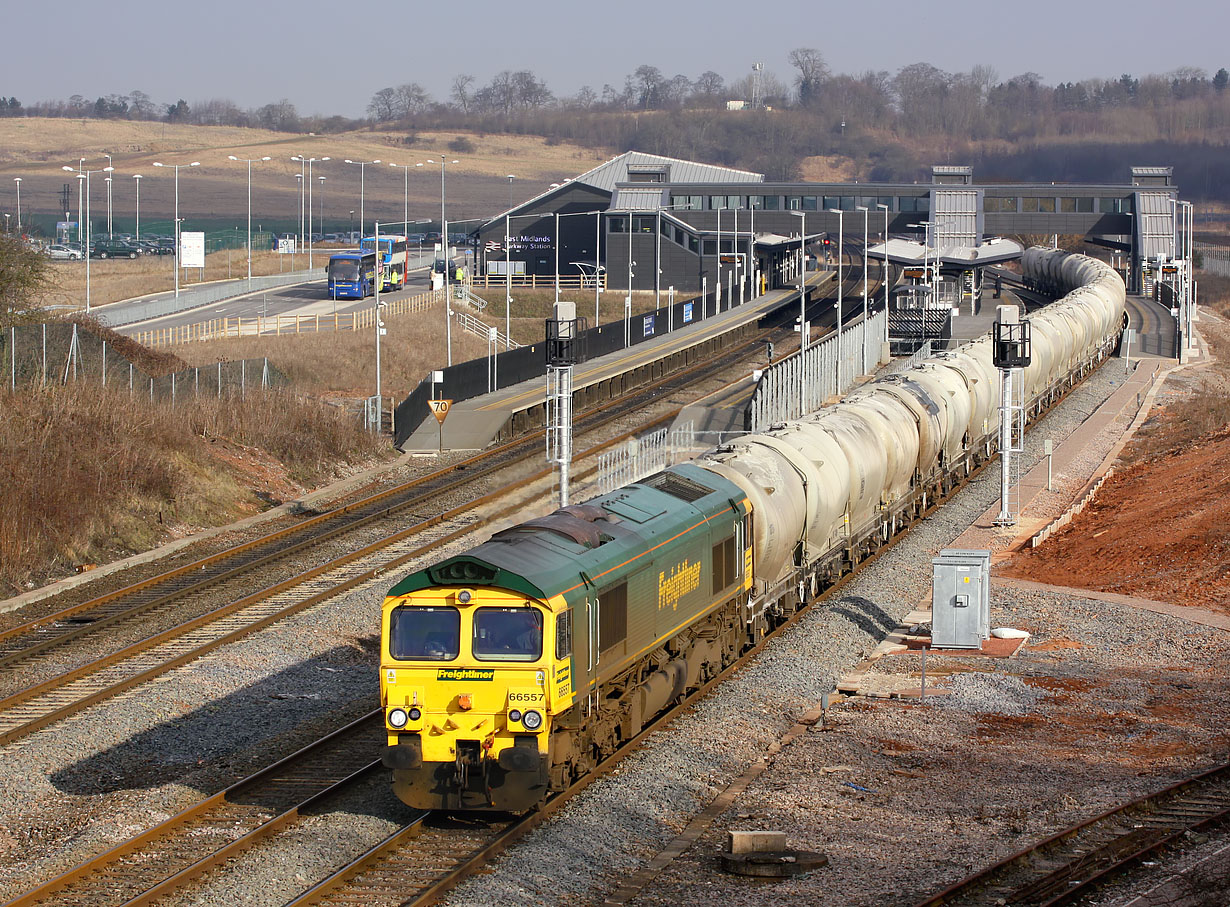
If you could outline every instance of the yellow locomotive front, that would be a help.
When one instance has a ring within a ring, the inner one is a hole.
[[[388,739],[384,763],[394,770],[394,793],[409,806],[427,809],[493,809],[521,811],[534,807],[545,795],[549,778],[549,746],[554,680],[570,672],[570,651],[561,664],[555,653],[556,628],[551,606],[520,593],[497,587],[427,587],[402,595],[390,594],[383,604],[381,689]]]

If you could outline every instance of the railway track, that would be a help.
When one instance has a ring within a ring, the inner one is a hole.
[[[122,903],[133,905],[147,904],[187,884],[297,822],[309,809],[320,809],[364,781],[379,775],[381,767],[377,755],[384,738],[383,714],[379,708],[290,755],[3,905],[9,907],[70,903],[84,907]]]
[[[0,745],[12,742],[320,602],[344,592],[476,528],[473,524],[450,532],[443,524],[462,518],[479,503],[486,503],[504,490],[444,509],[443,499],[538,455],[537,434],[497,448],[489,458],[476,457],[287,529],[283,529],[136,584],[27,623],[0,634],[0,730]],[[578,434],[594,432],[643,406],[646,399],[686,387],[714,369],[735,364],[760,342],[755,338],[728,350],[717,362],[710,361],[673,373],[634,395],[592,410],[578,421]],[[111,648],[105,654],[18,687],[22,669],[59,668],[71,660],[70,643],[101,636],[104,629],[144,628],[159,615],[171,616],[187,610],[192,613],[147,636]],[[324,551],[331,543],[343,551],[299,573],[287,568],[308,553]],[[272,564],[279,570],[273,582],[252,593],[256,572]],[[400,529],[414,509],[438,514]],[[374,537],[357,547],[352,537],[360,528]]]
[[[1189,832],[1230,818],[1230,763],[1112,809],[1054,835],[991,866],[918,903],[917,907],[930,907],[999,904],[1009,907],[1045,907],[1074,903],[1107,878],[1131,867],[1148,855],[1172,845]]]

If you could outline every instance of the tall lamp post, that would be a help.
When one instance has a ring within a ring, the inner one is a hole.
[[[389,167],[403,169],[404,186],[403,191],[403,234],[408,235],[409,232],[408,227],[409,222],[408,217],[408,173],[412,165],[402,165],[390,162]]]
[[[345,159],[345,163],[359,165],[361,178],[360,195],[360,217],[359,221],[360,243],[364,232],[365,214],[365,166],[369,164],[378,164],[382,162],[379,159],[371,161],[357,161],[349,159]]]
[[[800,355],[799,366],[800,388],[800,418],[808,413],[807,402],[807,368],[804,360],[809,338],[809,332],[806,314],[806,211],[790,211],[790,213],[801,218],[800,251],[799,277],[798,282],[800,297],[800,317],[799,321],[800,339]]]
[[[291,157],[292,160],[298,160],[301,164],[301,169],[305,162],[307,167],[305,183],[307,195],[306,209],[307,229],[308,269],[312,269],[313,234],[312,227],[312,163],[328,161],[332,158],[327,156],[320,158],[305,158],[301,155]]]
[[[113,239],[112,200],[112,180],[109,175],[105,180],[106,184],[107,202],[107,222],[108,240]],[[113,169],[112,154],[102,153],[107,159],[108,165],[106,169],[110,173]]]
[[[237,162],[242,161],[247,162],[247,279],[250,286],[252,276],[252,163],[257,160],[264,162],[271,160],[271,156],[266,156],[256,159],[242,159],[232,155],[228,155],[228,159]]]
[[[509,198],[508,209],[506,210],[504,243],[506,256],[506,338],[511,344],[511,305],[512,299],[511,294],[512,278],[511,263],[511,243],[510,226],[512,205],[513,182],[516,176],[508,173]]]
[[[323,192],[326,176],[318,176],[319,190],[318,221],[320,225],[322,235],[326,233],[325,225],[323,216],[324,200]]]
[[[140,237],[139,201],[140,180],[143,178],[141,174],[133,174],[135,190],[135,238],[139,243]]]
[[[180,220],[178,210],[179,195],[178,190],[178,171],[181,166],[190,168],[200,166],[199,160],[186,164],[164,164],[160,162],[154,162],[153,167],[170,167],[174,169],[175,200],[174,205],[174,233],[175,247],[174,252],[175,274],[175,297],[180,296],[179,279],[179,273],[181,258],[181,237]]]
[[[863,326],[862,330],[863,342],[862,374],[868,374],[867,334],[868,308],[867,281],[868,277],[868,257],[867,253],[868,243],[868,225],[869,209],[865,206],[856,206],[855,210],[862,211],[864,215],[863,276]]]
[[[14,179],[16,186],[16,197],[17,205],[16,209],[17,225],[18,234],[21,235],[22,231],[21,210],[21,187],[22,177],[15,177]]]
[[[889,313],[889,283],[888,279],[889,273],[889,252],[888,248],[889,230],[889,204],[877,204],[875,208],[884,210],[884,270],[882,278],[884,294],[884,309],[885,327],[883,341],[886,345],[889,341],[888,321]]]
[[[444,284],[446,308],[446,329],[447,365],[452,366],[451,329],[451,293],[450,288],[451,272],[451,261],[449,257],[449,244],[448,225],[446,217],[446,168],[448,163],[458,164],[459,160],[454,159],[450,161],[443,154],[438,154],[439,160],[432,159],[416,163],[415,167],[421,167],[424,163],[433,164],[439,163],[441,170],[441,229],[442,257],[444,261]]]
[[[103,172],[109,172],[113,169],[109,166],[98,170],[79,169],[77,173],[77,177],[85,200],[85,210],[84,219],[86,227],[85,244],[83,251],[86,264],[86,314],[90,312],[91,306],[90,258],[89,189],[89,179],[92,173]],[[62,166],[63,171],[74,172],[74,168],[70,166]]]
[[[836,213],[839,218],[839,240],[837,252],[837,263],[838,267],[837,280],[837,301],[836,305],[837,319],[836,393],[841,393],[842,335],[843,309],[843,267],[844,245],[844,211],[840,209],[829,209],[829,213]]]

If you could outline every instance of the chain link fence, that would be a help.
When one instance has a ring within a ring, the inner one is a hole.
[[[6,384],[11,393],[29,387],[86,382],[128,391],[131,396],[142,395],[153,401],[174,403],[205,395],[245,397],[249,391],[266,389],[286,384],[286,379],[263,358],[222,361],[210,366],[192,367],[164,375],[154,376],[141,369],[110,344],[75,323],[53,323],[12,326],[0,333],[0,360]]]

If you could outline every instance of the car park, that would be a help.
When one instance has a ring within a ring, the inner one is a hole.
[[[79,249],[69,245],[63,244],[54,244],[49,247],[47,254],[51,260],[80,260],[82,256]]]

